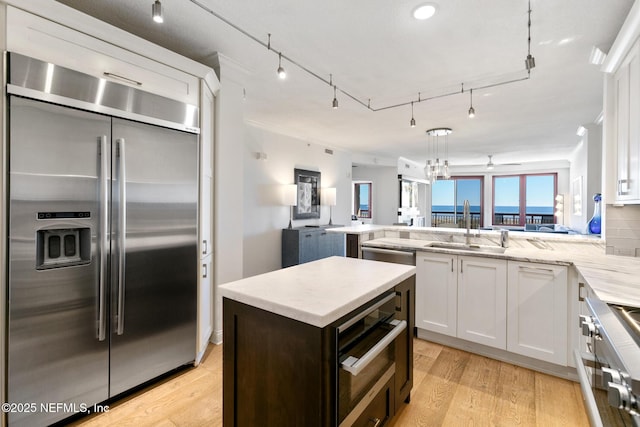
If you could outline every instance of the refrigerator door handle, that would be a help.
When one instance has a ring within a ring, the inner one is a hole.
[[[119,199],[118,226],[118,287],[117,310],[117,326],[116,331],[118,335],[124,334],[124,314],[125,280],[125,258],[126,208],[126,170],[125,147],[125,139],[116,139],[116,154],[118,161]]]
[[[98,320],[98,330],[97,337],[100,342],[106,340],[106,319],[107,261],[107,257],[109,250],[109,237],[108,222],[109,208],[108,203],[109,181],[109,154],[107,142],[107,135],[98,137],[100,161],[100,195],[99,206],[100,212],[99,235],[99,258],[99,269]]]

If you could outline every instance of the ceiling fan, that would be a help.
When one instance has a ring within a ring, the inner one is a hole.
[[[493,155],[488,155],[488,159],[489,158],[487,165],[486,163],[486,168],[487,170],[491,170],[494,169],[495,166],[518,166],[522,164],[520,163],[508,163],[494,164],[492,160]]]

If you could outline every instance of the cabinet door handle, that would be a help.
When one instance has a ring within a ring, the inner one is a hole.
[[[583,292],[585,284],[583,282],[579,282],[578,297],[579,302],[584,302],[585,300],[584,295],[583,297]]]
[[[206,239],[204,240],[203,241],[203,250],[202,254],[204,255],[207,254],[208,248],[208,244]]]
[[[110,78],[117,79],[127,82],[131,84],[135,84],[137,86],[142,86],[142,82],[137,81],[120,75],[109,72],[103,72],[103,75]]]
[[[381,419],[377,418],[372,418],[368,420],[373,423],[373,427],[379,427],[380,423],[381,423]]]
[[[451,272],[454,272],[454,260],[452,257],[451,262]]]
[[[460,268],[461,266],[460,272],[463,273],[463,260],[460,260]]]
[[[554,274],[554,269],[535,267],[519,266],[520,271],[536,273],[541,272],[545,272],[549,273]]]
[[[208,269],[207,264],[202,264],[203,268],[203,276],[202,276],[203,278],[207,278],[208,274]]]

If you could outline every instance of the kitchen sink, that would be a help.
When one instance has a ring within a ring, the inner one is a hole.
[[[506,248],[499,246],[470,244],[468,245],[464,243],[442,242],[434,242],[424,246],[426,247],[448,249],[464,251],[480,252],[489,253],[502,254],[505,252]]]

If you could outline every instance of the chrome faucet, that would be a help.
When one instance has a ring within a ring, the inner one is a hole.
[[[509,246],[509,231],[506,229],[501,229],[500,232],[500,237],[501,247],[506,248],[510,247]]]
[[[465,223],[466,229],[465,239],[466,245],[470,245],[470,236],[471,238],[470,229],[471,224],[470,205],[469,200],[464,200],[463,207],[463,215]]]

